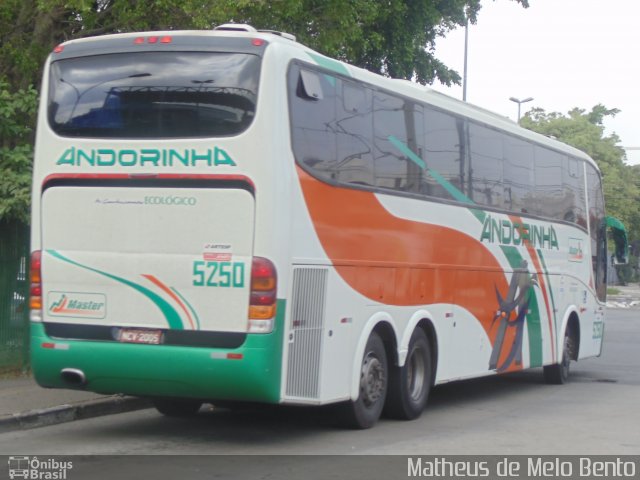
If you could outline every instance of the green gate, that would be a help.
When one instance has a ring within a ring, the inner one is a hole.
[[[20,222],[10,222],[2,220],[0,224],[0,374],[12,371],[27,370],[29,358],[29,333],[28,310],[29,278],[28,272],[29,260],[29,228]]]

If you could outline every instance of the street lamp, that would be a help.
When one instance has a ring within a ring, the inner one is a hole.
[[[533,100],[533,97],[528,97],[522,100],[518,99],[514,97],[510,97],[509,100],[510,100],[517,103],[518,105],[518,113],[517,120],[518,124],[520,122],[521,114],[521,104],[524,103],[528,102]]]

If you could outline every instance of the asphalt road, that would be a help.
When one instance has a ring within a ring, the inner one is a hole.
[[[163,417],[154,410],[145,410],[0,435],[0,453],[7,455],[102,455],[141,454],[164,455],[213,454],[253,455],[350,454],[444,455],[449,454],[504,455],[617,454],[637,455],[640,451],[640,310],[609,310],[606,329],[604,354],[600,357],[572,364],[572,381],[563,387],[544,384],[541,369],[499,377],[493,377],[444,385],[434,389],[428,408],[420,419],[408,423],[382,419],[375,428],[365,431],[342,430],[332,425],[331,410],[303,408],[272,408],[237,411],[218,409],[202,412],[194,419],[174,419]],[[93,465],[103,472],[109,471],[108,465],[117,470],[118,462],[110,463],[103,457],[89,457],[82,460],[82,466]],[[134,462],[152,469],[161,469],[162,459],[152,460],[148,458]],[[226,468],[233,472],[243,461],[233,460]]]

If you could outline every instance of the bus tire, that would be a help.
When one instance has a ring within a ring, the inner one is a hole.
[[[153,401],[155,408],[163,415],[171,417],[188,417],[196,415],[202,406],[202,402],[196,400],[186,399],[155,398]]]
[[[569,378],[571,357],[572,355],[573,341],[570,330],[568,327],[564,335],[562,357],[560,363],[543,367],[543,373],[546,383],[558,385],[565,384]]]
[[[378,421],[385,403],[388,379],[388,368],[387,357],[383,341],[376,332],[372,332],[367,342],[362,360],[360,374],[359,394],[357,399],[340,405],[340,419],[342,424],[347,427],[357,429],[366,429],[372,427]]]
[[[411,420],[420,416],[426,406],[431,385],[433,372],[432,365],[431,350],[428,338],[422,329],[418,327],[414,330],[409,343],[407,358],[403,367],[394,366],[390,368],[388,393],[384,411],[385,415],[391,418],[406,420]]]

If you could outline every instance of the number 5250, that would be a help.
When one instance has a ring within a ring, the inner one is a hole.
[[[239,288],[244,287],[245,277],[245,264],[242,262],[218,261],[193,261],[193,286]]]

